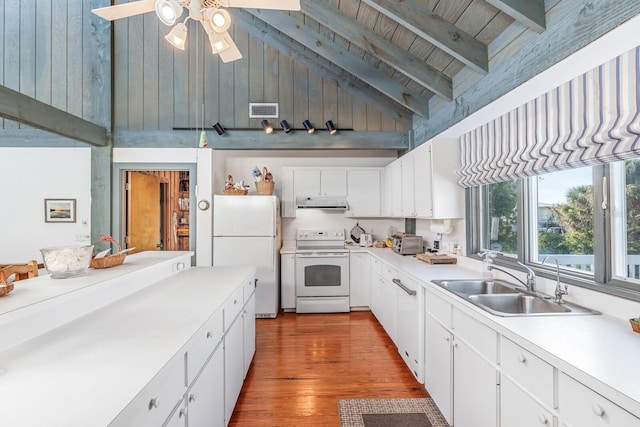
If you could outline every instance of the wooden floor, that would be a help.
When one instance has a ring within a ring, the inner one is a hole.
[[[427,396],[424,387],[415,380],[398,353],[393,343],[370,311],[332,314],[281,314],[275,319],[257,319],[257,350],[229,426],[339,426],[337,399],[346,398],[402,398]]]

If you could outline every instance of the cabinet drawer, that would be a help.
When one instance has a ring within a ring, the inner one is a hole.
[[[230,327],[234,320],[239,314],[243,306],[243,287],[239,287],[233,294],[224,304],[224,330],[226,331]]]
[[[383,264],[382,268],[382,272],[383,278],[391,282],[394,278],[398,278],[398,273],[397,269],[396,269],[391,266],[387,264]]]
[[[465,341],[479,353],[489,360],[492,363],[497,363],[497,333],[490,328],[457,309],[453,307],[452,314],[452,326],[455,336]]]
[[[565,425],[574,427],[591,426],[595,427],[604,426],[616,427],[621,426],[629,427],[636,426],[640,426],[640,420],[615,404],[572,378],[563,373],[560,373],[558,383],[558,409],[560,416],[561,425]]]
[[[244,298],[243,300],[245,305],[247,303],[255,291],[256,287],[255,277],[252,277],[248,279],[247,280],[245,284],[243,294]]]
[[[427,311],[431,316],[437,320],[444,326],[448,329],[451,329],[451,304],[438,296],[430,292],[427,292],[426,299],[426,305]]]
[[[502,372],[510,377],[549,408],[553,408],[553,367],[541,359],[508,339],[504,338],[501,339],[500,352],[500,363],[502,367]]]
[[[198,331],[191,339],[187,345],[187,384],[191,384],[204,365],[206,361],[216,347],[221,342],[224,331],[223,328],[223,310],[217,310],[214,314]]]
[[[184,366],[183,354],[179,353],[170,360],[163,368],[127,406],[109,426],[114,427],[126,427],[130,426],[143,427],[156,427],[162,425],[182,398],[185,391]]]
[[[382,275],[382,261],[379,259],[375,257],[371,257],[371,266],[373,274]]]

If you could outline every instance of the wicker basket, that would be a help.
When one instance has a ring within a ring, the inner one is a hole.
[[[6,282],[6,283],[1,280],[0,281],[0,296],[6,295],[14,289],[14,287],[13,283]]]
[[[637,319],[629,319],[630,321],[630,323],[634,332],[640,333],[640,322],[634,321]]]
[[[113,242],[117,248],[117,254],[111,254],[101,258],[93,258],[90,263],[89,267],[91,268],[100,269],[114,267],[123,264],[127,254],[120,253],[121,248],[118,242],[114,240]],[[94,246],[103,240],[99,240],[93,243]]]
[[[255,182],[256,190],[258,195],[272,195],[274,190],[275,183],[273,181],[269,182],[264,182],[260,181],[262,182]]]
[[[225,189],[224,192],[225,195],[246,195],[248,194],[248,190],[244,189]]]

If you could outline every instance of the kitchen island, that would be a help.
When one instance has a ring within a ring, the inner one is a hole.
[[[120,290],[112,294],[113,301],[74,318],[69,314],[61,325],[43,332],[0,353],[0,398],[3,403],[0,415],[0,426],[99,426],[114,425],[159,426],[172,420],[178,425],[184,425],[188,406],[192,405],[193,415],[190,425],[222,426],[228,421],[255,349],[255,319],[253,315],[255,267],[222,268],[202,267],[192,268],[177,261],[183,253],[164,258],[174,268],[162,273],[163,267],[158,267],[164,278],[158,279],[134,292],[122,288],[122,282],[136,288],[136,272],[147,269],[144,253],[137,259],[146,266],[131,267],[137,262],[134,254],[126,272],[118,273],[117,268],[89,272],[78,289],[93,288],[97,294],[104,295],[110,284]],[[77,290],[53,298],[71,299],[56,305],[73,309],[78,301]],[[38,313],[28,309],[27,324],[37,323]],[[59,280],[51,285],[75,287],[72,280]],[[14,315],[8,326],[19,332],[21,326]],[[42,287],[51,279],[45,276],[37,280]],[[93,297],[85,294],[80,300],[92,301]],[[0,316],[0,321],[14,312],[10,311]],[[197,402],[193,394],[203,391]],[[149,274],[158,274],[157,268],[152,268]],[[224,359],[237,361],[225,365]],[[201,376],[207,380],[198,382]]]

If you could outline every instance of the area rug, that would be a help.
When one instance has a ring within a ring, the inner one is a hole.
[[[340,423],[341,427],[450,427],[431,398],[405,398],[403,399],[344,399],[338,400]]]

